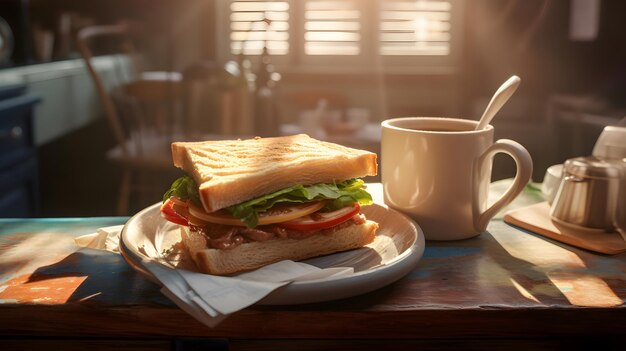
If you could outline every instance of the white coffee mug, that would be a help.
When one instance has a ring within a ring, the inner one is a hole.
[[[486,230],[489,220],[520,193],[531,178],[532,170],[532,159],[527,150],[515,141],[504,139],[493,142],[494,128],[490,125],[482,130],[474,131],[478,121],[461,119],[426,117],[407,117],[382,121],[381,172],[385,204],[413,217],[424,231],[426,240],[457,240],[473,237]],[[506,153],[514,159],[517,169],[513,184],[491,207],[487,204],[493,156],[498,153]]]

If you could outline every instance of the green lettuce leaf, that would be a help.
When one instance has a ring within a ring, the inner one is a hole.
[[[297,185],[290,187],[235,205],[226,208],[234,217],[238,218],[248,227],[255,227],[258,223],[258,215],[279,203],[303,203],[322,200],[330,200],[324,210],[329,211],[335,210],[352,204],[357,202],[361,205],[369,205],[373,203],[372,197],[364,188],[364,181],[360,179],[352,179],[336,183],[327,183],[304,186],[302,185]]]
[[[373,204],[372,196],[365,190],[364,181],[360,179],[353,179],[335,183],[324,183],[304,186],[298,185],[282,189],[272,193],[231,206],[224,209],[239,219],[249,228],[257,227],[259,214],[279,203],[303,203],[324,200],[329,200],[323,211],[331,211],[352,205],[356,202],[363,206]],[[175,181],[162,198],[165,203],[172,195],[184,199],[191,199],[197,206],[201,206],[197,186],[192,178],[188,176],[183,176]]]
[[[168,191],[163,195],[163,203],[165,203],[170,197],[174,196],[183,199],[190,199],[196,206],[201,206],[201,202],[199,196],[198,187],[193,179],[190,176],[186,175],[175,180]]]

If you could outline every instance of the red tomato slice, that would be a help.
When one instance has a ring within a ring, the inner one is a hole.
[[[186,218],[175,211],[173,207],[175,203],[171,198],[161,206],[160,211],[163,217],[167,220],[176,224],[187,226],[189,225],[187,218]]]
[[[289,229],[304,231],[316,230],[329,228],[344,222],[360,212],[360,205],[356,202],[353,206],[349,206],[332,212],[322,213],[324,212],[317,212],[314,214],[301,217],[290,221],[279,223],[276,225]]]

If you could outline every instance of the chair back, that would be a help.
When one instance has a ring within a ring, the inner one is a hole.
[[[122,77],[116,77],[119,81],[115,84],[120,84],[134,79],[140,75],[141,67],[132,38],[132,33],[134,26],[129,23],[124,22],[119,24],[90,26],[81,29],[77,34],[76,43],[79,51],[84,61],[87,70],[94,83],[95,87],[105,115],[112,130],[117,144],[124,148],[125,142],[129,136],[124,127],[112,96],[108,90],[103,78],[95,68],[92,62],[93,53],[92,44],[102,38],[114,38],[118,43],[119,50],[118,54],[124,55],[130,59],[131,65],[131,69],[130,76]]]
[[[171,167],[170,146],[171,142],[178,140],[190,140],[184,119],[183,106],[183,84],[180,75],[173,73],[158,77],[144,78],[121,85],[112,91],[112,96],[119,115],[124,116],[120,123],[128,135],[123,144],[124,157],[126,161],[156,166]]]
[[[86,68],[93,81],[105,115],[113,133],[117,145],[106,153],[106,157],[122,169],[117,213],[127,215],[130,205],[141,205],[137,209],[155,201],[155,197],[170,185],[172,180],[179,176],[179,172],[172,164],[170,148],[172,141],[191,140],[184,109],[185,92],[182,75],[175,72],[144,72],[133,43],[139,38],[140,28],[131,23],[119,24],[87,27],[79,31],[77,38],[77,46],[84,60]],[[92,57],[101,43],[108,44],[107,48],[111,49],[116,44],[121,58],[130,60],[130,73],[122,74],[116,70],[114,77],[102,76],[92,62]],[[117,79],[111,85],[111,78]]]

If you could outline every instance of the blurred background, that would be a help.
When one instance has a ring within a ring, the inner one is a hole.
[[[282,135],[305,132],[318,138],[379,152],[380,120],[406,116],[443,116],[478,119],[498,86],[514,73],[522,78],[522,85],[493,122],[497,138],[511,138],[523,144],[531,152],[535,164],[534,181],[541,181],[547,167],[575,156],[589,155],[604,125],[618,124],[626,114],[626,28],[623,24],[626,2],[618,0],[339,0],[222,1],[202,0],[1,0],[0,7],[0,217],[129,215],[156,201],[180,173],[171,166],[170,141]],[[513,176],[513,163],[503,157],[495,159],[494,180]]]

